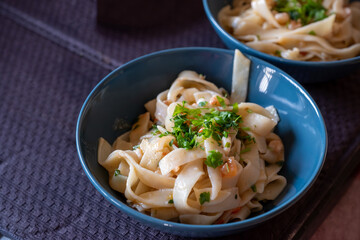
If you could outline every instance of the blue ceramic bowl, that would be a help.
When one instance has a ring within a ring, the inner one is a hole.
[[[302,83],[311,83],[322,82],[344,77],[355,70],[360,68],[360,56],[344,60],[324,62],[312,62],[289,60],[267,54],[249,47],[233,37],[233,36],[224,30],[219,24],[217,18],[218,12],[225,6],[232,2],[232,0],[203,0],[203,3],[206,14],[217,34],[229,49],[238,49],[244,53],[260,58],[280,68]]]
[[[288,184],[282,194],[274,201],[270,202],[264,206],[264,211],[243,221],[209,226],[181,224],[158,219],[142,214],[128,206],[123,195],[109,188],[107,171],[97,163],[97,146],[99,137],[104,137],[111,144],[121,132],[116,126],[123,122],[132,123],[140,113],[145,112],[144,103],[156,97],[158,93],[168,88],[182,70],[193,70],[206,75],[207,79],[225,88],[229,91],[231,87],[233,51],[213,48],[181,48],[162,51],[147,55],[134,60],[116,69],[102,80],[92,91],[87,98],[82,108],[78,119],[76,133],[77,150],[83,169],[93,185],[107,200],[127,214],[142,223],[164,231],[176,234],[195,237],[220,236],[244,230],[255,226],[259,223],[270,219],[286,209],[297,201],[309,188],[315,180],[319,173],[326,155],[327,139],[326,131],[323,119],[318,108],[313,100],[301,85],[279,69],[259,59],[249,56],[251,63],[249,90],[247,101],[254,102],[263,106],[274,105],[277,109],[281,119],[276,130],[284,142],[286,154],[285,163],[281,173],[287,178]]]

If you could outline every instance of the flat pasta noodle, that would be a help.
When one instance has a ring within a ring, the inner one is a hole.
[[[246,98],[248,86],[248,77],[250,69],[250,60],[245,57],[240,51],[236,49],[234,55],[233,72],[232,87],[231,98],[231,102],[233,103],[237,102],[238,103],[244,102]]]
[[[241,0],[239,1],[233,1],[232,8],[226,6],[218,12],[218,18],[219,22],[222,27],[236,38],[244,43],[248,46],[262,52],[291,60],[310,61],[332,61],[355,57],[360,54],[360,4],[355,1],[350,3],[346,0],[311,0],[312,5],[305,5],[309,1],[298,1],[274,0]],[[307,13],[308,9],[313,12]]]
[[[187,164],[181,172],[176,179],[173,194],[173,199],[175,207],[179,213],[200,213],[200,209],[195,207],[190,206],[188,203],[188,197],[192,189],[198,180],[204,173],[202,169],[203,165],[202,161],[201,160],[194,161]]]
[[[233,88],[241,88],[230,92],[233,96],[226,96],[226,91],[205,80],[204,76],[192,71],[182,71],[169,89],[161,93],[154,99],[146,103],[145,107],[148,111],[140,116],[129,131],[117,138],[111,146],[104,138],[99,138],[98,155],[98,163],[108,171],[110,188],[124,194],[129,205],[141,212],[160,219],[190,224],[216,224],[245,219],[253,212],[262,210],[262,200],[274,200],[286,186],[286,179],[278,174],[284,161],[284,149],[281,139],[273,131],[280,118],[274,106],[263,107],[257,104],[244,102],[246,95],[250,62],[242,55],[234,54]]]

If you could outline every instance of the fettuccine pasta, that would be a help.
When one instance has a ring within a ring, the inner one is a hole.
[[[144,105],[148,112],[141,114],[131,130],[117,138],[112,145],[100,137],[97,162],[109,172],[109,185],[115,190],[124,194],[127,199],[128,204],[139,211],[157,218],[191,224],[213,224],[246,219],[251,213],[262,210],[262,201],[273,200],[279,195],[286,185],[286,179],[278,174],[284,162],[284,149],[282,141],[273,131],[279,120],[276,110],[273,106],[264,108],[254,103],[245,102],[250,65],[250,61],[237,50],[234,58],[233,79],[231,97],[227,95],[226,91],[205,80],[203,75],[188,70],[180,73],[169,89],[161,93],[154,99]]]
[[[237,39],[244,43],[248,46],[262,52],[287,59],[309,61],[332,61],[355,57],[360,54],[360,2],[353,2],[350,4],[345,0],[234,0],[232,6],[226,6],[219,12],[218,17],[219,22],[222,27]]]

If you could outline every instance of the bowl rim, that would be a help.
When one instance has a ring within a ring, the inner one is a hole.
[[[105,190],[97,180],[95,176],[91,173],[81,149],[80,138],[80,131],[85,110],[86,110],[90,101],[103,85],[112,80],[113,75],[132,66],[155,56],[159,56],[187,51],[197,51],[210,52],[233,55],[234,50],[206,47],[184,47],[182,48],[175,48],[163,50],[144,55],[134,59],[120,66],[105,76],[91,91],[84,102],[79,113],[76,126],[76,146],[81,165],[86,175],[94,187],[110,202],[126,214],[143,223],[159,229],[162,227],[170,227],[167,229],[161,229],[165,231],[176,231],[180,232],[185,230],[197,232],[205,230],[208,232],[213,232],[231,230],[240,230],[268,220],[281,213],[297,202],[309,189],[313,184],[320,173],[326,157],[328,144],[328,139],[325,122],[318,107],[313,99],[307,91],[295,80],[282,70],[263,60],[246,54],[250,61],[254,59],[260,63],[267,65],[278,71],[281,75],[301,92],[311,104],[321,124],[321,134],[322,140],[325,144],[321,147],[321,158],[317,163],[315,170],[301,189],[294,195],[285,200],[280,207],[276,206],[272,209],[256,216],[240,221],[230,223],[210,225],[197,225],[178,223],[160,219],[141,213],[122,202]]]
[[[212,0],[202,0],[205,12],[207,17],[214,28],[221,33],[218,34],[221,39],[221,35],[234,44],[246,50],[248,54],[252,55],[270,62],[276,62],[293,66],[303,65],[301,66],[306,67],[328,67],[336,65],[345,65],[349,63],[360,62],[360,55],[350,58],[340,60],[326,61],[313,62],[309,61],[291,60],[278,57],[262,52],[250,47],[238,40],[222,28],[217,20],[217,15],[216,17],[211,13],[208,2]]]

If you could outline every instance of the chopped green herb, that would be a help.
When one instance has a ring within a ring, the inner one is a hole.
[[[242,130],[246,131],[250,131],[251,129],[248,127],[241,127]]]
[[[121,174],[120,170],[116,169],[114,173],[114,177],[115,176],[121,175]]]
[[[172,139],[169,143],[170,148],[173,144],[174,140],[175,139]]]
[[[238,104],[236,101],[233,105],[233,110],[231,110],[235,113],[239,112],[238,111]]]
[[[202,206],[205,202],[210,202],[210,192],[202,192],[200,195],[199,201]]]
[[[237,193],[236,195],[235,193],[235,199],[239,198],[238,197]]]
[[[311,35],[316,36],[316,32],[312,30],[307,34]]]
[[[249,113],[253,113],[253,112],[251,109],[247,109],[248,114]]]
[[[165,132],[160,134],[159,136],[160,138],[164,136],[166,136],[170,134],[171,133],[167,131]]]
[[[257,39],[257,40],[261,40],[260,35],[256,35]]]
[[[255,184],[251,186],[251,188],[253,192],[257,192],[257,189]]]
[[[277,165],[281,167],[283,166],[284,162],[285,161],[279,161],[275,163],[277,164]]]
[[[250,136],[251,135],[241,135],[239,138],[244,141],[244,144],[247,145],[253,143],[251,142],[255,143],[256,143],[256,142],[255,138]]]
[[[228,130],[231,129],[237,130],[242,121],[242,117],[231,111],[219,111],[213,108],[206,108],[190,109],[184,106],[185,104],[182,105],[178,104],[174,110],[173,116],[170,120],[174,123],[173,131],[169,133],[176,138],[177,143],[180,148],[191,149],[199,144],[196,142],[197,137],[201,137],[204,139],[212,137],[220,145],[222,137],[228,135]]]
[[[205,150],[204,147],[200,146],[200,149]]]
[[[168,202],[169,204],[173,204],[174,203],[173,199],[170,199]]]
[[[231,144],[229,143],[231,142],[227,142],[225,145],[225,148],[229,148]]]
[[[200,101],[198,105],[201,107],[203,107],[208,103],[206,101],[202,101],[201,103]]]
[[[299,20],[304,25],[314,22],[319,21],[327,17],[326,10],[322,4],[322,0],[275,0],[275,5],[272,10],[279,12],[285,12],[289,14],[290,19],[295,20]]]
[[[227,98],[228,97],[228,93],[226,92],[225,91],[224,97]]]
[[[281,57],[281,51],[280,50],[276,50],[274,53],[276,57],[277,56]]]
[[[156,135],[161,133],[158,129],[156,124],[152,125],[152,133],[151,131],[152,135]]]
[[[133,150],[134,150],[140,147],[140,144],[138,145],[133,146]]]
[[[222,157],[223,157],[221,153],[215,150],[211,150],[210,152],[209,150],[209,156],[208,154],[207,158],[204,163],[209,166],[215,168],[216,168],[224,163],[223,162]]]
[[[217,99],[222,107],[225,108],[226,106],[224,99],[218,96],[217,97],[216,95]]]
[[[251,151],[251,148],[249,147],[247,148],[246,148],[240,151],[241,154]]]
[[[227,172],[229,173],[230,171],[228,164],[229,163],[225,163]]]

